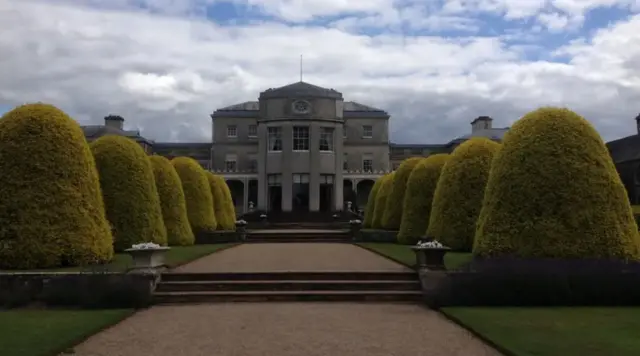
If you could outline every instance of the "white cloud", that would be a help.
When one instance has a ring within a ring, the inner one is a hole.
[[[468,132],[470,120],[479,115],[492,115],[497,125],[507,125],[527,111],[542,105],[567,105],[587,117],[609,138],[625,135],[634,130],[633,118],[640,108],[635,106],[640,90],[640,41],[636,35],[640,29],[640,17],[634,17],[595,34],[593,38],[571,43],[551,54],[570,58],[568,63],[526,60],[529,53],[541,51],[536,35],[525,40],[527,44],[510,47],[510,42],[521,37],[518,32],[498,33],[493,37],[474,37],[404,36],[396,32],[370,36],[347,32],[338,27],[289,26],[269,22],[246,26],[222,26],[184,15],[190,11],[181,5],[169,8],[169,16],[130,10],[131,0],[121,0],[107,9],[96,2],[90,6],[78,6],[79,0],[48,2],[0,0],[0,20],[4,27],[0,34],[0,104],[17,104],[28,101],[49,101],[59,106],[83,123],[99,123],[109,112],[125,116],[127,126],[140,128],[150,138],[161,140],[210,140],[210,113],[219,107],[257,98],[260,90],[290,83],[298,79],[299,54],[304,53],[305,81],[341,90],[346,98],[386,109],[392,114],[392,139],[405,142],[439,143]],[[368,11],[359,2],[334,0],[324,11]],[[412,14],[395,9],[378,18],[389,23],[408,21]],[[504,0],[476,1],[476,8],[507,10]],[[301,1],[264,2],[274,13],[284,6],[304,8]],[[511,14],[540,14],[532,1],[518,8],[510,7]],[[390,8],[391,1],[371,1],[371,9]],[[448,15],[476,21],[452,7]],[[315,2],[308,1],[309,14],[318,15]],[[565,9],[577,10],[565,0]]]

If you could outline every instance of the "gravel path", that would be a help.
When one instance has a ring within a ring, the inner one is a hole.
[[[176,272],[259,272],[268,271],[272,272],[281,271],[406,271],[408,268],[354,245],[341,243],[254,243],[240,245],[205,257],[175,269]]]
[[[163,306],[141,311],[114,327],[92,337],[74,349],[77,356],[139,356],[143,355],[164,356],[383,356],[496,356],[500,354],[472,336],[469,332],[448,321],[438,313],[416,305],[373,304],[287,303],[243,303],[239,304],[219,304],[184,306]]]

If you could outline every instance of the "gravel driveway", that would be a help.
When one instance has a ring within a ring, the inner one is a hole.
[[[239,304],[218,304],[183,306],[160,306],[139,312],[118,325],[92,337],[75,349],[78,356],[327,356],[496,356],[500,354],[474,337],[470,333],[447,320],[438,313],[417,305],[308,303],[245,303]]]

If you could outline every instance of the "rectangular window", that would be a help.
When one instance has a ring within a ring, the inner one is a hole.
[[[251,172],[256,172],[258,169],[258,164],[257,159],[250,159],[250,161],[249,168]]]
[[[267,177],[268,186],[281,186],[282,182],[282,176],[279,174],[269,174]]]
[[[309,126],[297,126],[293,128],[293,151],[309,151]]]
[[[343,169],[344,171],[348,170],[348,154],[346,153],[344,154],[343,163]]]
[[[248,136],[251,137],[257,137],[257,125],[249,125],[248,130]]]
[[[232,138],[233,138],[237,137],[237,125],[228,125],[227,128],[227,137]]]
[[[268,150],[272,152],[277,152],[282,151],[282,128],[280,127],[269,127],[268,130]]]
[[[363,138],[372,138],[373,136],[373,127],[370,125],[363,125]]]
[[[343,139],[347,139],[347,126],[345,125],[343,125]]]
[[[321,127],[320,130],[320,139],[319,150],[322,151],[333,151],[333,144],[334,128]]]
[[[362,164],[362,170],[365,172],[372,172],[373,170],[373,155],[371,154],[365,154],[363,155]]]
[[[233,154],[227,154],[225,158],[225,170],[231,172],[235,172],[237,169],[237,155]]]

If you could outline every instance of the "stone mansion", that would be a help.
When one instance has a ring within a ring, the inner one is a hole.
[[[329,211],[343,210],[347,200],[363,208],[375,179],[396,168],[405,158],[449,151],[470,137],[481,136],[500,141],[508,128],[492,128],[492,118],[481,116],[472,121],[470,133],[444,144],[390,144],[388,126],[390,115],[383,110],[351,101],[345,101],[341,93],[333,89],[324,88],[300,81],[282,87],[269,89],[260,93],[257,101],[250,101],[217,109],[212,114],[212,142],[194,143],[164,143],[147,140],[136,131],[125,130],[123,126],[124,119],[118,116],[106,116],[104,125],[84,126],[85,135],[89,141],[106,134],[118,134],[128,136],[138,141],[148,153],[154,153],[168,157],[189,156],[199,161],[204,168],[224,177],[231,189],[237,211],[246,213],[251,205],[257,209],[269,211]]]

